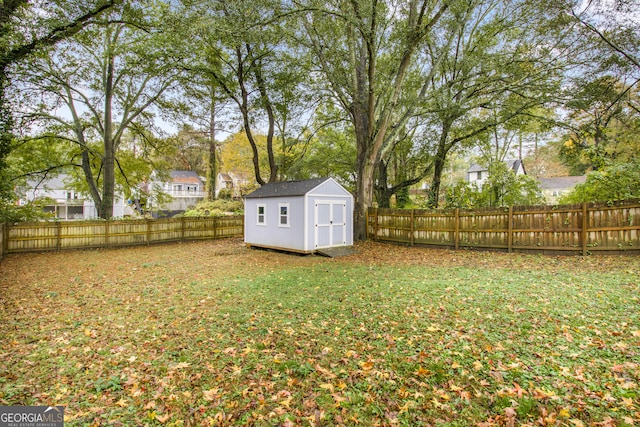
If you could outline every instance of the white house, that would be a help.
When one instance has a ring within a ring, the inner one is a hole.
[[[238,174],[231,172],[226,173],[218,173],[216,181],[216,197],[218,197],[221,190],[226,190],[234,198],[238,198],[242,197],[242,192],[243,186],[246,186],[249,182],[249,180]]]
[[[586,180],[586,175],[581,176],[569,176],[561,177],[539,178],[540,188],[547,204],[556,204],[560,197],[571,192],[576,185],[584,183]]]
[[[249,246],[265,247],[303,253],[312,253],[319,249],[353,245],[353,196],[332,178],[316,178],[311,180],[283,182],[266,184],[245,197],[245,243]]]
[[[51,212],[57,218],[65,220],[90,219],[97,218],[97,211],[93,199],[77,192],[68,183],[70,180],[69,174],[61,173],[55,176],[47,178],[41,181],[31,180],[27,182],[28,188],[25,197],[26,202],[45,198],[51,202],[44,207],[45,212]],[[132,208],[121,193],[116,193],[113,209],[113,217],[118,218],[131,216],[135,213]]]
[[[489,170],[487,166],[483,166],[478,164],[472,164],[467,171],[467,182],[476,185],[479,189],[485,183],[489,176]],[[507,167],[511,170],[517,175],[525,175],[526,173],[523,162],[518,159],[514,160],[509,160],[505,161]]]
[[[167,179],[161,179],[156,172],[152,173],[149,187],[148,185],[149,198],[147,204],[147,209],[155,212],[159,211],[163,211],[170,216],[186,210],[191,206],[195,206],[200,201],[204,200],[205,192],[205,188],[204,181],[196,172],[187,170],[171,170]],[[161,193],[167,197],[158,197],[158,193]],[[161,199],[169,199],[160,203]]]

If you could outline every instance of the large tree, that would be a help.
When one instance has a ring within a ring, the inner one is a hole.
[[[23,83],[45,102],[35,110],[26,111],[24,117],[55,132],[57,137],[69,140],[77,145],[79,159],[77,165],[83,172],[89,193],[96,205],[99,217],[107,219],[112,216],[115,191],[116,173],[127,175],[118,162],[117,154],[127,132],[145,134],[140,131],[153,126],[151,107],[166,101],[166,94],[176,80],[180,52],[172,48],[179,46],[163,28],[164,22],[172,22],[168,6],[161,4],[140,3],[134,8],[125,7],[111,12],[106,21],[87,30],[30,63],[22,72]]]
[[[397,3],[384,1],[354,0],[350,1],[320,1],[310,0],[299,3],[306,12],[301,14],[302,22],[316,66],[326,83],[326,90],[346,113],[354,128],[356,151],[356,175],[354,229],[355,240],[366,238],[366,210],[373,204],[375,174],[384,148],[389,144],[408,117],[400,112],[401,108],[407,109],[405,102],[416,97],[416,92],[407,91],[407,77],[412,69],[421,67],[416,62],[416,53],[428,38],[441,36],[437,32],[439,22],[451,8],[454,12],[464,1],[411,0]]]
[[[93,22],[96,17],[116,4],[118,0],[36,2],[25,0],[3,0],[0,6],[0,198],[7,198],[11,192],[5,169],[5,160],[10,151],[14,124],[12,109],[7,96],[7,92],[13,67],[20,64],[33,54],[43,48],[49,47],[76,34]]]
[[[469,19],[460,26],[453,43],[443,58],[438,56],[439,70],[434,81],[434,95],[428,100],[427,109],[433,109],[434,122],[440,131],[435,146],[433,172],[429,194],[430,207],[438,207],[441,179],[449,152],[462,144],[469,146],[485,145],[489,139],[505,148],[507,133],[496,137],[499,129],[509,130],[512,136],[517,125],[541,111],[541,106],[558,104],[557,94],[561,86],[563,73],[571,63],[571,39],[564,39],[567,31],[563,19],[556,23],[538,5],[525,1],[492,1],[483,0],[468,3]],[[492,161],[501,161],[505,154],[493,149]]]
[[[245,133],[252,150],[255,181],[260,185],[288,178],[287,170],[293,161],[292,156],[303,132],[304,112],[308,107],[302,85],[307,76],[303,59],[293,51],[291,38],[286,29],[287,15],[281,2],[268,0],[227,2],[219,1],[183,0],[191,25],[192,41],[197,48],[189,70],[198,81],[205,82],[216,89],[219,98],[230,100],[238,115],[241,130]],[[260,134],[266,135],[266,147],[262,147],[257,140]],[[262,150],[266,150],[267,165],[261,164]]]

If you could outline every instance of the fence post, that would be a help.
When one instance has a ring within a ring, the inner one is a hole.
[[[588,255],[587,245],[588,237],[588,222],[587,218],[588,212],[587,207],[587,203],[583,201],[582,208],[582,225],[581,229],[582,253],[583,257]]]
[[[373,208],[369,207],[371,208],[367,208],[367,219],[366,217],[367,225],[367,231],[369,228],[369,222],[371,219],[371,217],[373,217],[373,221],[371,225],[371,233],[374,241],[378,235],[378,215],[377,208]]]
[[[109,231],[110,233],[109,226],[109,220],[105,220],[104,225],[105,223],[105,247],[109,247],[110,245],[110,240]]]
[[[218,218],[219,217],[215,216],[213,218],[214,237],[214,239],[218,238],[219,233],[218,232],[219,223],[218,222]]]
[[[147,239],[147,245],[149,246],[151,243],[151,219],[147,219],[146,221],[147,227],[146,235]]]
[[[509,206],[508,215],[508,226],[507,245],[508,253],[512,253],[513,239],[513,206]]]
[[[180,218],[181,220],[181,237],[180,241],[183,242],[185,238],[185,218],[184,216]]]
[[[459,231],[460,226],[459,221],[459,208],[455,208],[454,215],[454,249],[457,250],[459,249],[459,235],[460,229]]]
[[[5,233],[6,228],[6,224],[4,223],[0,223],[0,260],[1,262],[4,257],[6,252],[5,247],[6,239],[7,237]]]
[[[58,221],[56,221],[56,251],[58,251],[58,253],[61,249],[61,223],[58,219]]]
[[[414,209],[411,209],[410,220],[411,224],[410,229],[410,246],[414,246],[415,236],[414,238],[415,228],[415,224],[414,222],[415,218],[414,213]]]

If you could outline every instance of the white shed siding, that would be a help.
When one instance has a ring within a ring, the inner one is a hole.
[[[304,245],[304,236],[302,232],[304,225],[304,197],[283,197],[281,198],[255,199],[247,199],[245,206],[245,242],[253,245],[262,246],[289,248],[300,251],[305,250]],[[285,227],[279,225],[279,206],[282,204],[288,204],[289,225]],[[257,221],[257,205],[265,205],[265,225],[259,225]]]
[[[312,252],[319,248],[338,246],[349,246],[353,244],[353,196],[333,179],[315,180],[276,184],[272,187],[266,187],[245,199],[245,243],[251,245],[305,252]],[[280,225],[280,208],[286,206],[288,213],[288,225]],[[264,224],[258,224],[258,205],[264,206],[266,220]],[[281,194],[289,190],[289,195]],[[321,181],[314,188],[315,182]]]

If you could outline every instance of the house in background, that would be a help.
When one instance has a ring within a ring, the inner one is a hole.
[[[264,185],[245,197],[245,243],[249,246],[255,246],[304,253],[312,253],[320,249],[348,246],[353,246],[353,196],[332,178],[317,178],[309,180],[271,183]]]
[[[576,185],[584,183],[586,180],[586,175],[581,176],[569,176],[561,177],[539,178],[540,188],[547,204],[557,204],[559,200],[562,196],[571,192]]]
[[[242,192],[243,186],[245,186],[250,182],[245,178],[232,172],[226,173],[218,173],[216,181],[216,189],[215,193],[216,197],[219,197],[221,189],[222,190],[228,191],[232,198],[239,198],[243,196]]]
[[[41,181],[32,180],[27,182],[28,188],[25,197],[22,202],[46,198],[51,202],[44,207],[45,212],[51,212],[57,219],[68,220],[94,219],[98,217],[94,201],[89,197],[83,195],[72,189],[71,185],[68,184],[70,178],[68,174],[62,173]],[[127,202],[122,194],[116,194],[113,209],[113,217],[118,218],[131,216],[135,213],[132,208]]]
[[[148,197],[147,206],[148,211],[154,212],[166,217],[170,217],[185,211],[204,199],[205,195],[205,189],[204,180],[196,172],[187,170],[173,170],[168,172],[168,179],[162,179],[156,172],[152,173],[149,184],[147,186]]]
[[[475,184],[479,189],[485,183],[489,176],[489,170],[487,166],[482,166],[478,164],[472,164],[467,171],[467,182],[471,184]],[[517,159],[515,160],[509,160],[505,161],[507,167],[511,170],[517,175],[527,175],[522,160]]]

